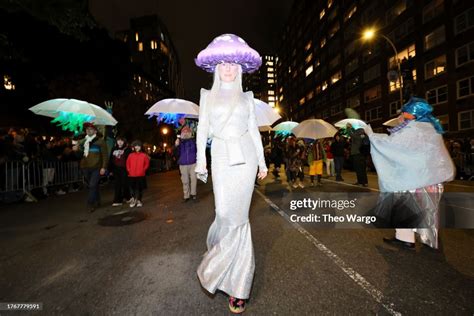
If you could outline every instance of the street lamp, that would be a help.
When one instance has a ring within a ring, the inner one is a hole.
[[[395,62],[396,62],[399,81],[399,85],[400,85],[399,89],[400,101],[400,106],[403,106],[403,91],[402,93],[403,85],[403,81],[401,73],[401,68],[400,63],[398,59],[398,52],[394,44],[389,38],[382,34],[378,34],[378,35],[386,40],[391,46],[394,51],[395,55]],[[376,36],[376,31],[373,29],[367,29],[367,30],[363,32],[363,36],[362,39],[366,41],[368,41],[372,39]]]

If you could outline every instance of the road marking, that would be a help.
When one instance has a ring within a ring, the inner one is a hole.
[[[290,216],[262,193],[258,190],[255,190],[266,202],[268,204],[300,232],[309,241],[319,250],[332,260],[339,268],[367,293],[377,302],[383,306],[391,315],[401,315],[401,313],[394,310],[394,304],[388,301],[385,297],[382,292],[369,283],[365,278],[353,269],[334,253],[299,224],[290,220]]]

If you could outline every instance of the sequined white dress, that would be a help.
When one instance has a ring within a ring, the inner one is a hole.
[[[260,171],[267,170],[264,159],[262,143],[255,116],[253,97],[251,92],[241,93],[240,102],[237,102],[231,116],[228,115],[230,107],[228,103],[233,93],[229,85],[223,83],[212,106],[205,103],[210,91],[202,89],[201,94],[199,121],[197,132],[197,155],[196,172],[203,172],[206,167],[205,151],[208,135],[213,136],[211,151],[213,192],[214,190],[216,217],[209,230],[207,240],[207,251],[204,255],[201,263],[198,268],[197,273],[203,287],[212,294],[218,289],[231,296],[247,300],[251,289],[255,266],[254,256],[249,219],[249,210],[258,166]],[[232,152],[226,143],[229,138],[240,143],[245,163],[234,165],[229,165],[228,152]],[[225,128],[220,128],[226,121]]]

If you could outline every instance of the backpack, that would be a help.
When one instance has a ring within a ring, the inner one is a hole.
[[[360,135],[362,136],[361,144],[359,149],[360,153],[366,156],[370,155],[370,142],[369,137],[365,134]]]

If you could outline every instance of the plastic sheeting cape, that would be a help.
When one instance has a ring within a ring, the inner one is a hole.
[[[382,192],[391,192],[411,190],[452,180],[455,174],[455,168],[443,141],[441,134],[437,133],[432,124],[428,122],[420,122],[412,121],[400,131],[390,135],[373,133],[369,136],[371,143],[371,153],[373,162],[377,170],[379,182],[379,187]]]

